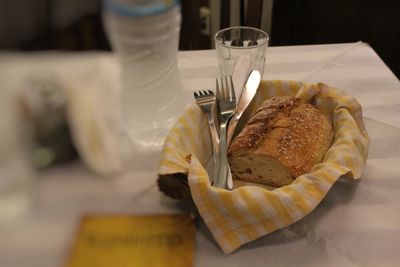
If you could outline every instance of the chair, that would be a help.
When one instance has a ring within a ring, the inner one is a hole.
[[[220,29],[235,26],[248,26],[261,29],[270,34],[271,28],[272,16],[273,0],[210,0],[211,20],[211,47],[214,47],[214,42],[213,37]]]

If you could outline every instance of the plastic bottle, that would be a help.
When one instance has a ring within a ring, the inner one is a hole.
[[[161,146],[168,131],[179,115],[183,112],[184,102],[177,66],[177,56],[181,18],[179,1],[144,0],[104,0],[104,16],[106,29],[113,49],[116,53],[120,64],[121,90],[121,118],[124,132],[132,143],[145,147],[157,147]]]

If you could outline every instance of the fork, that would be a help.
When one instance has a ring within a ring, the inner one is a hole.
[[[214,106],[216,102],[216,98],[214,94],[211,90],[199,90],[198,92],[194,92],[194,97],[198,106],[203,110],[207,117],[208,121],[209,130],[211,135],[211,139],[213,154],[211,159],[208,164],[206,168],[211,183],[213,184],[215,175],[216,175],[215,170],[216,159],[219,157],[219,138],[216,127],[215,122],[213,110]]]
[[[232,177],[227,159],[227,126],[236,109],[236,98],[232,78],[233,77],[229,76],[229,83],[227,76],[221,78],[216,80],[216,94],[219,113],[220,127],[219,158],[218,156],[216,166],[218,169],[214,184],[215,186],[231,190],[233,187]]]

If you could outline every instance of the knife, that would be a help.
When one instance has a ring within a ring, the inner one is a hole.
[[[248,77],[247,81],[242,91],[241,95],[239,99],[235,113],[230,120],[228,125],[227,134],[227,144],[229,145],[230,142],[238,122],[242,115],[249,105],[256,93],[261,80],[260,72],[256,70],[252,70]]]
[[[227,144],[229,144],[238,122],[240,118],[252,100],[256,93],[261,80],[261,76],[259,71],[253,69],[250,73],[243,89],[240,96],[235,113],[231,119],[228,125],[227,134]],[[216,174],[216,170],[215,166],[216,162],[216,155],[213,153],[212,157],[208,163],[206,169],[208,173],[214,173],[210,181],[212,183],[214,182],[214,178]],[[227,185],[229,190],[233,190],[233,181],[229,165],[228,166],[229,169],[228,174],[228,178]]]

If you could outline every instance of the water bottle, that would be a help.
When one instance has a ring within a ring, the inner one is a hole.
[[[179,1],[157,0],[104,0],[104,15],[106,30],[111,42],[112,47],[118,58],[120,68],[121,94],[120,102],[123,130],[131,143],[143,147],[158,147],[163,144],[166,134],[183,110],[184,102],[177,66],[177,57],[181,17]]]

